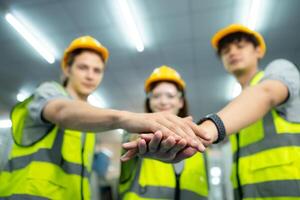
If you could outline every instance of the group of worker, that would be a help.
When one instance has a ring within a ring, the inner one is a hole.
[[[11,114],[13,143],[7,164],[0,173],[0,198],[19,199],[91,199],[89,178],[91,174],[96,132],[120,128],[126,130],[128,138],[122,145],[125,151],[122,160],[119,188],[119,197],[124,200],[139,199],[208,199],[208,182],[205,151],[208,146],[222,141],[226,136],[230,137],[233,155],[232,178],[235,199],[249,200],[254,199],[265,200],[276,199],[293,200],[300,199],[300,76],[297,67],[290,61],[283,59],[276,59],[266,66],[264,71],[259,70],[259,63],[266,53],[266,44],[261,34],[242,25],[232,24],[218,31],[212,38],[211,42],[226,71],[233,75],[243,88],[242,93],[219,111],[205,116],[196,123],[189,116],[188,106],[186,98],[186,84],[178,72],[166,65],[156,68],[145,82],[145,113],[138,113],[93,107],[87,103],[87,98],[101,83],[109,56],[109,51],[93,37],[85,36],[75,39],[64,52],[61,66],[64,77],[61,84],[56,82],[48,82],[41,84],[29,98],[14,107]]]

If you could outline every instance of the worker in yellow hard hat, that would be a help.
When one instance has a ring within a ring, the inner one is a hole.
[[[240,95],[218,113],[226,128],[226,134],[233,134],[230,138],[232,146],[233,156],[233,169],[232,178],[233,182],[235,199],[296,199],[300,198],[300,159],[296,159],[295,155],[300,155],[300,76],[297,67],[289,61],[284,59],[278,59],[273,61],[267,65],[264,71],[259,70],[259,60],[264,57],[266,50],[266,45],[264,39],[261,34],[242,25],[237,24],[233,24],[217,32],[212,39],[212,45],[218,54],[227,72],[233,75],[240,84],[243,90]]]
[[[62,69],[64,76],[63,84],[52,82],[47,82],[38,87],[32,96],[15,106],[11,115],[14,142],[8,163],[0,174],[0,198],[25,199],[90,199],[90,188],[89,184],[95,140],[95,135],[91,132],[100,132],[106,130],[120,128],[132,133],[154,133],[158,132],[165,137],[171,136],[182,139],[192,147],[200,151],[205,150],[200,140],[191,140],[198,135],[197,125],[188,120],[166,113],[139,114],[130,112],[98,108],[92,106],[87,103],[87,97],[98,87],[102,80],[109,55],[108,49],[91,36],[84,36],[75,39],[65,51],[62,61]]]
[[[141,157],[136,157],[128,161],[122,157],[123,162],[121,165],[121,170],[119,190],[120,199],[126,200],[159,199],[191,199],[208,199],[208,184],[206,170],[206,163],[205,154],[197,153],[191,157],[178,163],[174,163],[173,156],[186,147],[185,141],[177,141],[171,136],[162,140],[162,134],[156,133],[154,137],[149,140],[139,139],[135,141],[140,142],[138,151]],[[166,112],[183,117],[188,117],[188,106],[185,93],[186,89],[185,83],[177,71],[168,66],[164,65],[155,69],[145,82],[145,90],[146,94],[145,105],[145,111],[149,113]],[[149,143],[149,149],[146,148],[146,143]],[[151,158],[147,158],[148,154]],[[178,146],[175,145],[177,142]]]
[[[205,145],[222,141],[226,135],[230,135],[233,155],[232,177],[235,199],[258,199],[262,200],[275,199],[300,199],[300,193],[300,116],[300,76],[299,71],[293,63],[285,59],[277,59],[268,64],[263,72],[259,67],[259,62],[264,56],[266,51],[266,47],[264,39],[261,34],[242,25],[237,24],[233,24],[218,31],[212,38],[212,45],[222,62],[226,71],[234,76],[243,89],[240,95],[218,112],[215,114],[209,114],[201,119],[199,127],[203,133],[209,133],[212,139],[209,143],[205,143]],[[131,143],[124,146],[134,154],[140,144]],[[191,155],[187,153],[180,153],[173,157],[173,160],[179,160]],[[127,159],[132,157],[130,153]]]

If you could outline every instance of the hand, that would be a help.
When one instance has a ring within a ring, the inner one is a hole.
[[[211,135],[211,139],[209,140],[205,140],[201,138],[200,139],[204,146],[207,147],[213,143],[213,142],[217,140],[218,136],[218,131],[216,126],[212,121],[208,120],[205,121],[199,125],[199,129],[205,134],[209,134]]]
[[[202,132],[196,124],[192,122],[191,118],[181,118],[174,115],[166,112],[150,113],[142,113],[138,114],[136,113],[124,112],[125,114],[120,127],[130,132],[139,133],[154,133],[157,131],[161,131],[163,135],[163,139],[169,136],[174,136],[175,140],[179,140],[182,138],[186,140],[188,145],[197,149],[201,152],[205,150],[203,143],[203,141],[207,141],[211,140],[210,136],[206,132]],[[198,139],[199,136],[202,139]]]
[[[123,147],[128,151],[121,157],[121,161],[125,162],[138,155],[141,157],[153,158],[164,162],[171,163],[175,163],[192,156],[198,151],[194,148],[188,147],[185,139],[183,139],[176,141],[174,137],[170,136],[163,140],[162,132],[158,131],[153,134],[142,134],[140,138],[134,141],[127,143],[123,144]],[[148,147],[149,150],[147,150],[147,145]]]

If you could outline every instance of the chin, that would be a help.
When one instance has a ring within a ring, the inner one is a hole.
[[[85,96],[88,96],[94,92],[94,90],[86,89],[84,89],[80,91],[81,94]]]
[[[228,68],[228,72],[229,72],[233,74],[239,73],[238,74],[244,71],[244,67],[240,66],[233,66]]]

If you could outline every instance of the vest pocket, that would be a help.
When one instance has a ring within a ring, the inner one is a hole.
[[[249,158],[249,171],[247,171],[247,166],[244,165],[245,168],[240,168],[239,174],[244,178],[241,178],[242,184],[253,183],[263,182],[267,181],[282,180],[293,179],[295,176],[295,171],[298,171],[294,149],[290,147],[282,147],[280,148],[272,149],[258,153],[254,155]]]
[[[284,148],[280,148],[276,149],[273,149],[262,152],[255,155],[251,157],[250,168],[251,171],[255,171],[264,169],[268,168],[279,167],[283,165],[287,165],[292,164],[295,160],[294,153],[292,152],[292,148],[288,149]]]
[[[33,162],[29,165],[29,172],[26,176],[25,184],[24,187],[26,187],[26,192],[27,190],[29,194],[32,194],[38,196],[46,197],[52,199],[65,199],[63,198],[67,193],[67,189],[65,181],[63,172],[59,167],[54,164],[51,163]],[[71,179],[70,182],[72,182]]]
[[[66,188],[58,183],[51,180],[32,178],[28,177],[26,180],[26,184],[25,186],[27,189],[28,193],[33,195],[36,196],[46,197],[52,199],[63,199],[64,195],[66,191]]]

